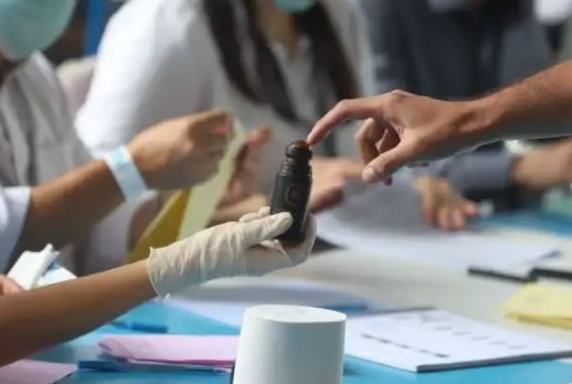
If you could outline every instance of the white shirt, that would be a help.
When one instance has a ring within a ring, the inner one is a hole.
[[[48,182],[91,160],[91,156],[75,132],[64,93],[53,67],[41,54],[37,53],[12,72],[6,79],[0,90],[0,273],[5,270],[19,238],[27,216],[31,193],[31,187]],[[127,230],[134,207],[128,207],[117,211],[93,231],[90,238],[88,264],[91,271],[118,264],[118,259],[124,260],[127,249]],[[113,258],[115,262],[98,263],[101,259]]]
[[[538,19],[540,21],[544,24],[552,25],[555,24],[559,24],[569,19],[572,13],[572,0],[535,0],[535,12]]]
[[[249,131],[263,124],[273,127],[274,136],[263,155],[262,189],[269,190],[285,147],[289,142],[305,138],[311,126],[294,126],[283,119],[268,106],[255,105],[232,86],[221,64],[217,46],[212,37],[202,5],[202,0],[131,0],[111,19],[101,44],[93,82],[86,103],[80,111],[76,123],[79,135],[95,153],[100,154],[130,140],[140,131],[163,120],[215,108],[232,111]],[[329,0],[324,3],[336,27],[352,68],[362,86],[362,93],[370,93],[373,78],[368,44],[359,8],[347,0]],[[277,46],[272,46],[282,71],[297,113],[312,122],[319,117],[308,91],[313,82],[312,69],[313,60],[306,42],[302,40],[297,54],[291,61]],[[345,130],[337,139],[339,154],[355,154],[352,130]]]

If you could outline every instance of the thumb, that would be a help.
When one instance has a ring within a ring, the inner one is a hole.
[[[368,164],[362,173],[362,177],[365,182],[372,183],[389,179],[392,175],[409,162],[412,158],[412,152],[410,148],[404,144],[400,144],[394,148],[382,153],[375,159]]]
[[[293,222],[292,215],[288,212],[283,212],[278,214],[240,224],[237,228],[244,242],[244,245],[249,248],[268,240],[272,240],[286,232],[291,226]]]

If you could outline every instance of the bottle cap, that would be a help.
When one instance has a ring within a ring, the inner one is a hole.
[[[307,142],[301,140],[292,143],[288,145],[285,152],[286,156],[298,160],[310,161],[312,158],[312,152]]]

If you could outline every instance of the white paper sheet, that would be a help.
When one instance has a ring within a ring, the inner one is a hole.
[[[239,286],[209,286],[197,288],[189,291],[182,295],[176,295],[164,301],[165,304],[181,309],[231,325],[238,326],[242,324],[244,312],[247,308],[262,304],[278,304],[312,306],[351,312],[362,312],[392,309],[386,305],[370,302],[365,299],[342,292],[320,284],[296,280],[270,281],[262,280],[256,283],[246,284]]]
[[[5,384],[53,384],[74,373],[77,369],[75,365],[71,364],[62,364],[52,363],[30,360],[22,360],[0,368],[0,383]]]
[[[346,328],[346,337],[345,354],[400,369],[416,372],[431,371],[542,359],[572,356],[572,346],[555,343],[521,333],[509,331],[490,325],[459,316],[440,310],[420,311],[362,317],[348,320]]]
[[[455,233],[437,230],[424,223],[421,219],[420,206],[416,192],[404,182],[388,187],[379,184],[353,194],[342,206],[322,213],[317,216],[319,237],[335,245],[386,257],[417,261],[465,269],[471,266],[502,268],[510,267],[537,260],[555,254],[557,250],[555,242],[547,240],[508,239],[476,229]]]

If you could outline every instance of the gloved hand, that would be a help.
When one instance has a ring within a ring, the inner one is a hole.
[[[227,223],[204,230],[186,239],[161,249],[152,249],[148,262],[148,272],[151,283],[159,296],[164,297],[193,285],[200,284],[217,278],[241,276],[260,276],[275,270],[292,267],[306,261],[314,245],[316,233],[316,225],[313,217],[309,215],[304,241],[293,245],[282,243],[275,238],[287,231],[294,221],[288,212],[270,216],[270,209],[266,207],[257,213],[246,215],[237,222]]]

